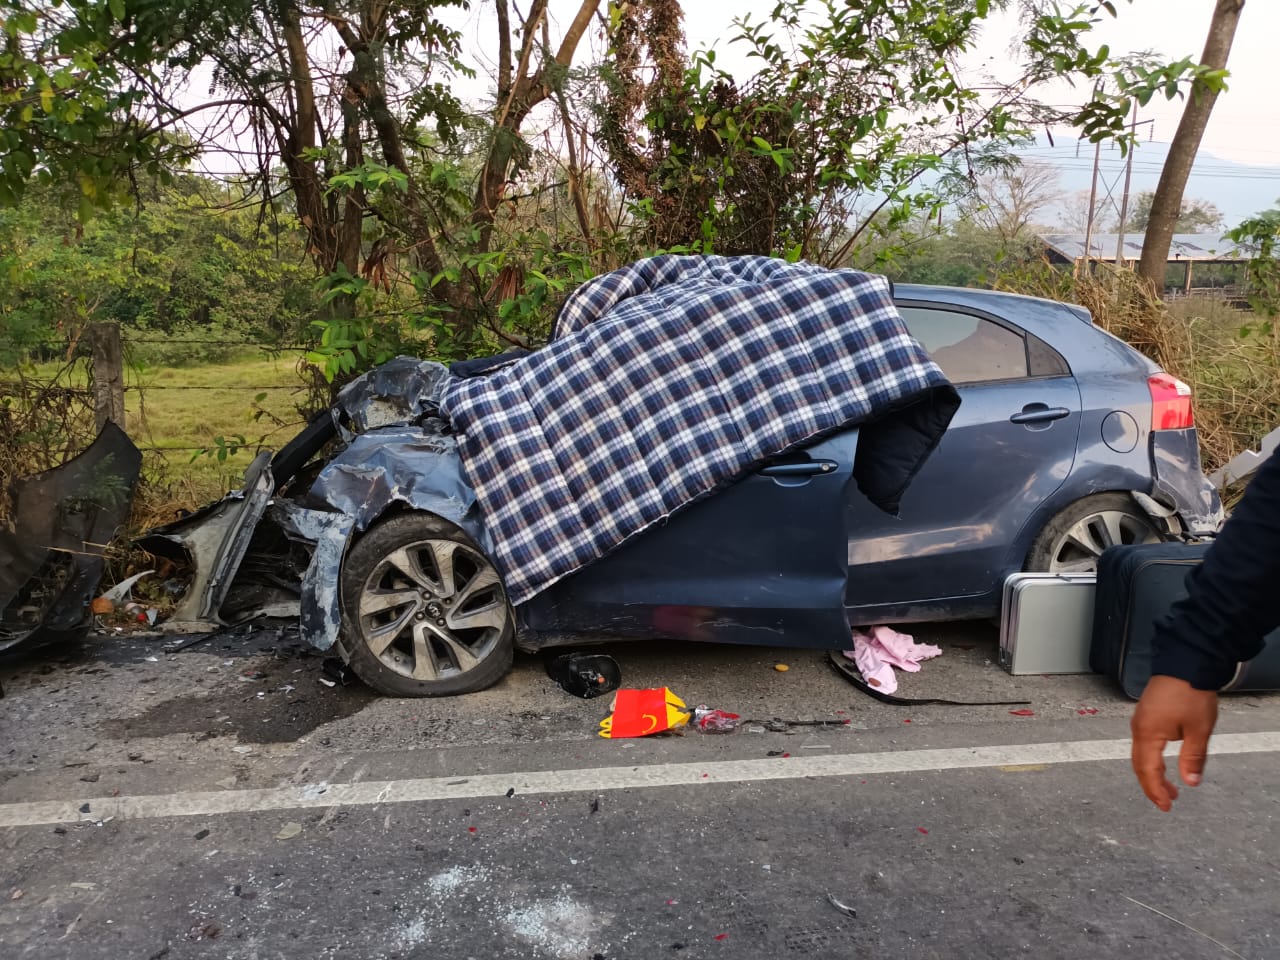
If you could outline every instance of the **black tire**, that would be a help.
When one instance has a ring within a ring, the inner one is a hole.
[[[363,681],[382,694],[407,697],[438,697],[477,691],[491,686],[504,676],[513,663],[514,615],[494,565],[461,529],[432,514],[414,513],[393,517],[372,527],[349,551],[340,576],[343,627],[339,643],[344,658]]]
[[[1103,549],[1111,545],[1159,542],[1165,539],[1154,522],[1127,493],[1111,492],[1087,497],[1073,503],[1049,521],[1035,540],[1028,554],[1024,568],[1028,572],[1081,573],[1095,572],[1097,560]]]

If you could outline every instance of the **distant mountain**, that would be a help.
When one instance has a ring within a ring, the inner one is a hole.
[[[1224,159],[1202,151],[1197,158],[1183,197],[1210,201],[1222,212],[1228,229],[1248,217],[1280,203],[1280,166],[1253,166]],[[1026,160],[1048,164],[1059,172],[1061,193],[1069,197],[1089,189],[1095,146],[1089,143],[1056,139],[1052,147],[1042,135],[1036,145],[1015,152]],[[1131,196],[1144,191],[1155,191],[1169,144],[1157,142],[1141,142],[1134,155]],[[1104,197],[1110,185],[1115,202],[1109,213],[1111,221],[1117,217],[1124,185],[1125,159],[1114,145],[1103,144],[1099,167],[1098,196]]]

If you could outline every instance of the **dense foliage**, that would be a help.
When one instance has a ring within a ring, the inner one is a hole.
[[[738,18],[726,25],[732,43],[749,52],[753,76],[732,76],[710,51],[687,52],[676,0],[568,0],[553,13],[547,0],[486,0],[488,44],[457,27],[467,0],[219,0],[0,0],[0,205],[10,206],[0,304],[12,336],[31,342],[96,319],[117,319],[136,330],[186,331],[194,338],[313,336],[313,359],[332,377],[347,376],[402,349],[446,357],[541,341],[563,293],[592,274],[659,249],[770,254],[844,265],[909,261],[896,240],[966,199],[1032,125],[1070,122],[1090,138],[1122,138],[1130,101],[1177,95],[1189,83],[1221,83],[1187,60],[1169,64],[1117,58],[1089,40],[1094,21],[1117,13],[1111,2],[1056,3],[1045,0],[778,0],[765,19]],[[1022,12],[1016,75],[999,82],[959,66],[995,9]],[[1064,76],[1094,92],[1066,113],[1035,100],[1039,82]],[[481,65],[491,73],[492,101],[464,103],[455,83]],[[953,266],[938,271],[938,279],[972,275]]]
[[[122,325],[126,341],[137,341],[131,359],[179,364],[217,357],[250,341],[264,343],[296,342],[305,334],[320,302],[293,218],[262,207],[242,193],[203,178],[182,175],[165,186],[154,182],[138,192],[138,206],[117,206],[84,224],[57,204],[45,187],[31,188],[18,206],[0,212],[0,359],[8,363],[21,356],[42,357],[68,350],[91,321],[113,321]]]

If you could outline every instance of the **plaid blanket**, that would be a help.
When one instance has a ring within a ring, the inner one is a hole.
[[[562,307],[551,344],[484,376],[446,381],[439,403],[458,434],[465,471],[477,497],[510,600],[518,604],[696,500],[736,480],[767,458],[841,428],[884,416],[899,427],[874,433],[889,456],[862,464],[860,487],[892,513],[907,483],[940,438],[959,401],[952,387],[904,327],[883,277],[761,257],[702,257],[666,255],[641,261],[582,284]]]

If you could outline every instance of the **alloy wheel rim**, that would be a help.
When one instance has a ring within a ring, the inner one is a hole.
[[[1048,573],[1064,574],[1096,572],[1098,560],[1106,547],[1160,542],[1162,537],[1151,523],[1130,513],[1118,510],[1108,510],[1091,514],[1076,522],[1057,540],[1051,553]]]
[[[403,546],[382,557],[366,580],[358,602],[358,620],[361,640],[382,665],[405,678],[422,681],[438,681],[460,676],[477,667],[497,647],[507,627],[510,613],[501,581],[494,567],[482,554],[464,544],[448,539],[423,539]]]

